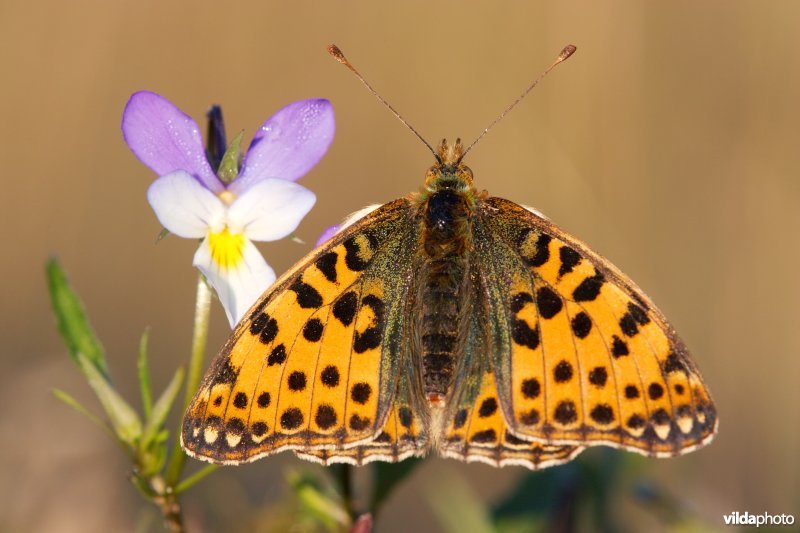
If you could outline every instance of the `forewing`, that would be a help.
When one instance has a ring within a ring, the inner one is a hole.
[[[667,321],[644,294],[612,264],[545,219],[512,202],[497,198],[483,200],[474,230],[476,254],[492,308],[499,310],[490,317],[491,341],[490,352],[504,418],[515,436],[555,444],[582,445],[605,444],[655,456],[669,456],[690,451],[711,441],[716,430],[717,416],[710,395],[686,348]]]
[[[397,385],[398,366],[407,334],[403,317],[417,229],[408,219],[413,215],[406,200],[398,200],[379,208],[361,219],[304,258],[263,295],[243,319],[209,369],[183,420],[182,444],[189,455],[217,463],[242,463],[289,448],[309,452],[323,449],[340,450],[377,438],[388,419]]]

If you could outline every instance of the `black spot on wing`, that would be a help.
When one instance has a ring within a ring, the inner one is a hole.
[[[612,355],[616,358],[628,355],[629,351],[627,344],[621,339],[618,336],[614,335],[612,337]]]
[[[540,395],[541,391],[541,386],[539,380],[535,378],[529,378],[524,380],[521,385],[521,391],[524,397],[531,399],[535,399]]]
[[[589,374],[589,382],[594,385],[601,388],[605,386],[608,378],[608,373],[605,367],[599,366],[592,369]]]
[[[454,418],[454,428],[459,429],[464,426],[468,415],[468,410],[461,408],[457,413]]]
[[[284,344],[280,344],[273,349],[268,357],[267,362],[267,366],[272,366],[278,364],[283,364],[287,357],[287,353]]]
[[[512,338],[514,342],[520,345],[525,346],[533,350],[539,346],[540,340],[538,325],[533,329],[528,326],[527,322],[523,320],[515,319],[512,326]]]
[[[614,413],[612,408],[607,404],[598,404],[591,410],[590,415],[594,421],[604,425],[610,424],[614,419]]]
[[[356,353],[362,353],[380,346],[383,327],[383,312],[384,306],[383,302],[379,297],[369,294],[362,299],[362,304],[371,308],[375,317],[374,324],[370,325],[363,333],[356,331],[354,337],[353,348]]]
[[[326,430],[336,425],[337,421],[336,413],[332,406],[328,404],[323,404],[318,407],[315,417],[315,422],[321,429]]]
[[[401,406],[398,411],[398,415],[401,425],[407,428],[410,428],[412,423],[412,418],[413,418],[411,410],[406,406]]]
[[[222,384],[231,384],[235,382],[238,376],[238,370],[234,369],[229,360],[225,360],[224,364],[223,364],[219,370],[215,375],[212,381],[213,385]]]
[[[248,402],[248,398],[245,392],[237,392],[234,398],[233,404],[236,408],[243,409],[247,407]]]
[[[550,319],[557,315],[563,308],[563,302],[558,294],[548,287],[541,287],[537,290],[536,297],[536,303],[541,316],[546,319]]]
[[[531,255],[523,255],[523,260],[528,266],[539,267],[545,264],[550,259],[549,244],[552,241],[551,237],[545,234],[540,234],[535,245],[535,253]],[[523,241],[527,236],[528,235],[523,236]]]
[[[356,293],[353,291],[349,291],[341,296],[333,305],[333,316],[345,326],[349,326],[352,322],[355,316],[357,310],[358,300]]]
[[[297,429],[303,422],[304,418],[303,414],[300,409],[293,407],[285,410],[282,414],[280,420],[281,427],[287,430]]]
[[[312,308],[319,308],[323,303],[323,299],[319,292],[312,286],[304,282],[299,278],[288,288],[297,294],[297,301],[301,308],[307,309]]]
[[[572,248],[566,245],[559,248],[559,253],[561,264],[559,268],[559,277],[571,272],[580,261],[582,257]]]
[[[337,253],[331,251],[322,255],[315,261],[315,265],[319,271],[323,274],[328,281],[333,282],[337,282],[337,275],[336,266],[338,257]]]
[[[521,292],[512,296],[510,304],[510,308],[513,313],[517,313],[522,310],[527,303],[532,303],[533,299],[532,295],[526,292]]]
[[[494,414],[497,410],[498,406],[497,402],[495,398],[486,398],[482,403],[479,409],[479,416],[483,418],[488,417]]]
[[[316,318],[311,318],[305,325],[303,329],[303,337],[310,342],[316,342],[320,340],[323,333],[324,327],[320,319]]]
[[[575,315],[571,321],[571,327],[575,335],[579,338],[585,338],[590,333],[592,326],[592,322],[589,316],[585,312],[581,311]]]
[[[587,301],[592,301],[596,299],[605,281],[604,276],[598,272],[593,276],[585,278],[575,289],[573,292],[573,298],[576,302]]]
[[[575,404],[572,400],[562,400],[556,407],[554,413],[554,419],[559,423],[563,425],[569,424],[577,420],[577,412]]]
[[[488,429],[475,433],[470,439],[470,441],[476,443],[489,443],[494,442],[498,439],[496,433],[494,429]]]

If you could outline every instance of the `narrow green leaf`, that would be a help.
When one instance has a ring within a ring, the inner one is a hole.
[[[144,419],[149,420],[151,416],[152,408],[152,398],[151,387],[148,364],[148,350],[149,328],[146,328],[140,340],[139,351],[137,362],[138,375],[140,388]]]
[[[110,436],[116,440],[116,437],[111,429],[106,423],[80,403],[73,397],[67,393],[59,389],[52,389],[52,394],[58,399],[68,406],[85,416],[104,431]]]
[[[289,473],[286,478],[295,492],[304,514],[312,517],[323,525],[328,530],[336,531],[350,525],[350,516],[340,503],[323,493],[316,479],[309,476],[296,473]]]
[[[179,495],[188,490],[217,469],[220,465],[212,464],[208,464],[197,472],[186,478],[177,485],[174,490],[175,494]]]
[[[141,449],[145,450],[161,431],[171,408],[176,398],[182,384],[185,373],[183,367],[179,367],[176,371],[167,387],[153,406],[151,415],[146,420],[141,440]]]
[[[120,440],[134,447],[136,439],[141,436],[142,426],[138,415],[135,411],[119,394],[95,366],[89,360],[83,353],[77,352],[77,357],[80,368],[100,401],[110,420],[115,433]]]
[[[92,328],[87,318],[82,304],[76,293],[70,287],[67,277],[56,259],[51,259],[47,262],[46,270],[51,301],[57,320],[59,332],[66,343],[73,361],[77,362],[77,354],[81,352],[89,363],[91,363],[107,380],[109,375],[103,349]]]
[[[229,183],[236,178],[239,172],[240,146],[243,136],[243,130],[230,143],[221,161],[217,174],[220,179],[225,183]]]

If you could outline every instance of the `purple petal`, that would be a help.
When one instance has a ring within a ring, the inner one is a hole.
[[[341,229],[341,225],[333,225],[324,230],[316,242],[315,247],[319,247],[322,244],[326,242]]]
[[[195,121],[162,96],[148,91],[140,91],[131,96],[123,113],[122,130],[126,143],[140,161],[150,168],[160,177],[177,170],[184,170],[192,175],[213,192],[217,193],[224,190],[224,186],[216,176],[207,161],[201,133]]]
[[[292,103],[280,110],[267,120],[256,133],[244,159],[241,175],[228,186],[234,192],[239,194],[263,178],[276,178],[295,181],[308,172],[323,156],[332,142],[335,129],[334,114],[330,101],[323,99],[310,99]]]

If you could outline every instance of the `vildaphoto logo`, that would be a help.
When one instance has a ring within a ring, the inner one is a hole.
[[[766,512],[759,514],[752,514],[748,512],[741,513],[737,511],[723,516],[725,525],[747,525],[759,527],[763,525],[793,525],[795,522],[795,517],[790,514],[777,514],[773,515]]]

